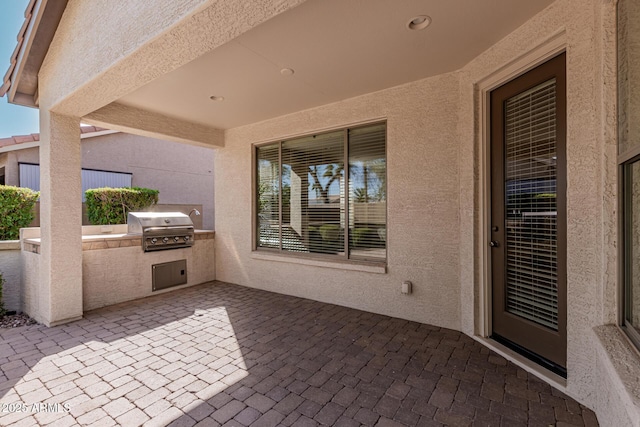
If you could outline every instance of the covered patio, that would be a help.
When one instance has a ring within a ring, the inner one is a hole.
[[[10,102],[40,109],[41,225],[38,236],[22,236],[21,255],[26,289],[33,290],[24,311],[47,327],[1,333],[9,345],[3,401],[25,403],[63,397],[72,407],[69,414],[3,414],[7,423],[58,420],[115,423],[191,423],[209,418],[219,424],[365,423],[532,425],[595,423],[594,415],[551,389],[557,389],[594,411],[601,425],[640,427],[640,226],[640,66],[640,8],[635,0],[435,1],[264,0],[260,1],[170,0],[118,2],[33,0],[27,10],[12,62],[0,89]],[[110,265],[82,231],[80,123],[214,149],[215,236],[198,255],[186,247],[154,256],[135,246],[113,248],[123,255]],[[188,266],[191,289],[152,297],[154,266],[190,257],[208,270],[205,278]],[[97,310],[134,288],[139,290],[128,304]]]
[[[109,425],[188,426],[194,425],[263,426],[287,425],[385,426],[406,425],[435,426],[599,425],[593,412],[460,332],[343,307],[220,282],[210,283],[86,313],[82,320],[51,328],[38,325],[0,331],[0,400],[2,407],[0,425],[24,426],[41,425]]]

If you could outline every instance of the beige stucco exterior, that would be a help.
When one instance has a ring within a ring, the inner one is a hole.
[[[616,64],[616,2],[609,0],[559,0],[459,70],[254,124],[222,131],[195,127],[191,135],[177,134],[165,126],[167,139],[220,146],[214,157],[216,214],[215,273],[219,280],[338,304],[458,330],[487,343],[596,411],[601,425],[640,425],[640,357],[617,329],[619,310],[618,302]],[[563,50],[567,56],[567,200],[568,374],[567,381],[525,362],[489,340],[488,302],[487,191],[486,93],[491,89]],[[108,127],[146,135],[149,123],[162,119],[151,112],[142,114],[138,128],[120,118],[125,114],[107,104],[294,5],[296,2],[256,2],[241,8],[229,4],[186,2],[136,2],[119,9],[104,7],[104,2],[70,2],[40,74],[40,99],[43,122],[52,131],[43,133],[43,144],[50,147],[51,177],[60,174],[75,184],[71,166],[79,168],[79,161],[62,167],[55,156],[76,155],[79,149],[70,142],[63,143],[57,135],[70,134],[78,116]],[[253,252],[252,148],[258,143],[380,120],[387,122],[388,205],[387,210],[387,268],[311,260],[302,260]],[[78,273],[82,271],[79,233],[64,231],[81,223],[75,215],[63,225],[56,212],[65,208],[58,183],[52,180],[50,207],[43,226],[43,249],[38,268],[51,277],[41,298],[52,303],[49,322],[56,323],[78,314],[79,303],[60,313],[56,307],[61,296],[78,298]],[[400,292],[402,280],[412,280],[414,293],[405,296]],[[89,28],[96,18],[114,27]],[[58,253],[71,250],[72,260],[58,260]],[[76,53],[89,50],[89,58]],[[65,72],[76,65],[78,73]],[[102,53],[94,45],[107,47]],[[105,41],[90,36],[98,33]]]
[[[213,161],[215,153],[212,149],[181,144],[164,140],[119,132],[113,133],[100,132],[96,135],[83,138],[81,145],[82,167],[86,169],[128,173],[132,174],[132,186],[159,189],[158,205],[183,205],[188,214],[191,205],[197,205],[203,216],[193,218],[198,228],[214,229],[213,182]],[[20,186],[19,163],[39,164],[39,147],[33,147],[22,149],[14,149],[0,155],[6,157],[5,175],[6,185]],[[172,211],[180,210],[180,206],[163,208]],[[19,148],[21,143],[14,147]]]
[[[561,46],[567,51],[568,107],[568,302],[568,369],[567,392],[595,408],[600,398],[593,374],[598,363],[594,350],[599,346],[592,327],[616,321],[616,243],[615,82],[613,65],[615,60],[615,4],[606,2],[592,2],[588,8],[571,1],[559,1],[456,73],[455,72],[249,126],[228,130],[225,135],[225,148],[216,155],[216,186],[246,189],[241,194],[247,204],[251,204],[251,175],[239,178],[233,171],[251,169],[251,145],[260,142],[383,118],[388,122],[388,272],[383,275],[301,265],[284,256],[279,263],[263,260],[251,253],[251,217],[230,199],[239,195],[217,191],[217,276],[222,280],[340,304],[486,336],[489,332],[482,323],[485,310],[483,301],[486,253],[484,248],[485,212],[486,147],[482,137],[484,130],[480,87],[530,50],[545,51],[544,45]],[[415,292],[410,296],[400,294],[402,280],[412,280]],[[584,22],[605,22],[607,27],[585,26]]]
[[[460,291],[458,270],[448,266],[458,264],[458,210],[459,202],[457,128],[459,73],[453,73],[287,116],[277,119],[227,131],[225,135],[225,149],[216,153],[216,195],[217,225],[222,232],[217,235],[217,271],[220,280],[325,301],[460,330]],[[387,227],[388,261],[386,274],[352,271],[346,271],[338,264],[322,267],[300,265],[287,256],[278,258],[281,262],[259,259],[252,253],[251,204],[251,174],[233,173],[239,170],[251,171],[251,144],[379,119],[387,121],[388,213]],[[414,293],[408,297],[400,292],[403,279],[414,283]],[[232,192],[220,190],[231,186],[236,190]],[[245,203],[234,203],[239,197]]]
[[[143,252],[141,245],[141,236],[127,234],[127,225],[105,226],[84,226],[82,244],[82,312],[91,310],[215,280],[214,233],[209,231],[196,231],[196,239],[192,247],[165,251]],[[48,300],[39,277],[41,265],[41,244],[39,228],[26,228],[21,230],[22,247],[15,241],[11,246],[7,241],[0,245],[0,249],[17,249],[9,255],[18,255],[18,260],[10,266],[11,278],[22,275],[22,295],[16,310],[25,312],[40,322],[45,323],[49,321],[47,310]],[[152,287],[152,266],[180,260],[186,260],[187,283],[166,289],[154,291]]]
[[[22,293],[21,289],[22,279],[20,241],[0,241],[0,271],[5,282],[2,289],[2,300],[5,309],[9,311],[21,311],[21,300]]]

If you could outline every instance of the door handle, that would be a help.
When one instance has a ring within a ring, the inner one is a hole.
[[[493,240],[489,243],[490,246],[496,248],[494,247],[499,247],[499,243],[497,241]]]

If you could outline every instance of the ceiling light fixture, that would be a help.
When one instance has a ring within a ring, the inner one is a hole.
[[[420,30],[424,29],[430,25],[432,21],[430,17],[426,15],[418,15],[410,20],[407,24],[407,28],[411,30]]]
[[[280,70],[281,75],[285,76],[289,76],[293,75],[295,71],[292,69],[288,68],[284,68]]]
[[[226,99],[222,96],[219,96],[213,95],[209,97],[212,101],[216,101],[220,102],[225,100]]]

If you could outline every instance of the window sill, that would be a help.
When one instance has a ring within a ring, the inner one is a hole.
[[[372,263],[353,261],[345,261],[325,260],[296,256],[274,254],[257,251],[253,251],[251,255],[253,259],[276,262],[281,262],[319,267],[362,272],[381,274],[386,274],[386,263]]]

